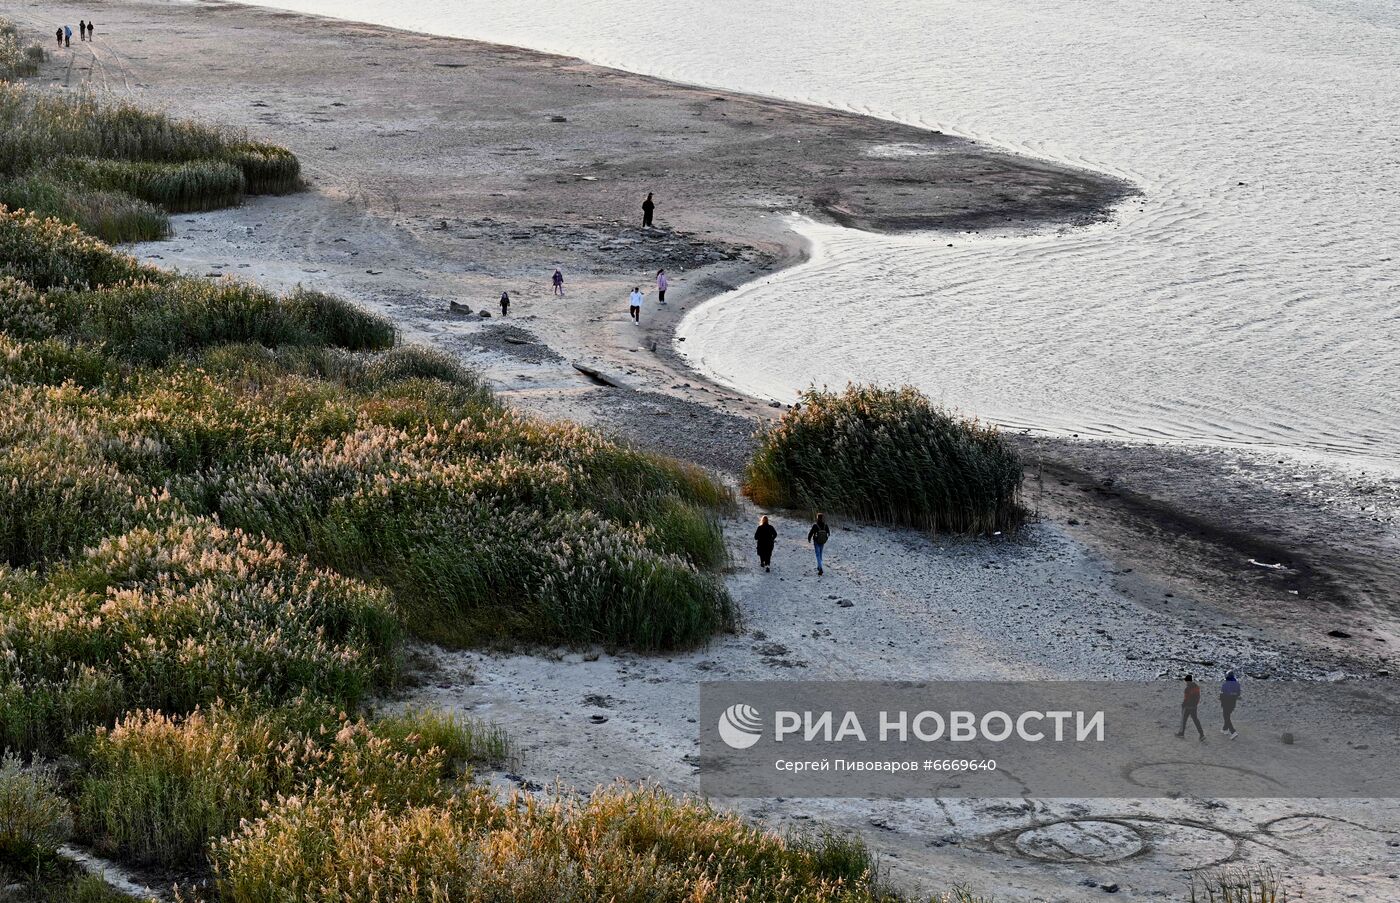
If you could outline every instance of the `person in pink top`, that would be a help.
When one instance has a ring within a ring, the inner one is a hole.
[[[658,299],[660,304],[666,304],[665,296],[668,285],[668,280],[664,269],[658,270],[656,279],[658,292]]]

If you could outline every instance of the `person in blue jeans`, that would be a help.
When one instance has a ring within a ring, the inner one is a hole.
[[[818,512],[815,522],[809,530],[807,540],[813,544],[817,567],[817,572],[819,576],[823,575],[823,555],[824,547],[829,538],[830,530],[824,519],[824,514]]]
[[[1241,697],[1241,687],[1235,672],[1232,670],[1227,672],[1224,680],[1221,685],[1219,695],[1222,710],[1223,722],[1221,731],[1232,739],[1239,737],[1232,720],[1233,712]]]

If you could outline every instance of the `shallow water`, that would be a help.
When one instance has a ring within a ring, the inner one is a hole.
[[[662,77],[806,101],[926,126],[1131,178],[1143,190],[1107,226],[1033,238],[950,235],[891,238],[802,223],[815,245],[811,262],[714,300],[684,321],[685,352],[711,376],[754,394],[790,400],[802,386],[860,380],[914,383],[939,400],[1007,425],[1089,435],[1265,444],[1368,457],[1400,458],[1400,122],[1400,6],[1389,0],[1249,0],[1142,4],[1119,0],[900,0],[784,2],[773,0],[511,0],[406,4],[388,0],[280,0],[270,5],[555,51]]]

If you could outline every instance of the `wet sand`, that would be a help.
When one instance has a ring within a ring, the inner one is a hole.
[[[674,323],[694,304],[801,259],[804,250],[784,223],[791,212],[870,229],[1055,228],[1100,220],[1131,186],[895,124],[801,105],[681,86],[528,51],[223,4],[133,2],[98,6],[98,41],[58,53],[44,74],[57,90],[90,89],[238,128],[291,147],[302,159],[312,190],[286,198],[259,198],[238,209],[176,218],[174,239],[137,248],[143,258],[200,275],[238,275],[278,288],[304,284],[342,293],[393,317],[407,338],[443,349],[482,369],[504,399],[545,416],[575,419],[738,478],[754,426],[778,412],[689,372],[672,349]],[[1017,540],[934,540],[904,532],[842,524],[828,577],[818,584],[799,541],[800,522],[781,516],[780,572],[760,575],[746,555],[750,507],[728,525],[735,561],[729,584],[746,617],[743,631],[700,651],[664,658],[536,649],[511,655],[423,650],[423,683],[412,698],[497,719],[525,745],[523,780],[585,787],[621,774],[693,790],[691,699],[698,681],[723,677],[1152,677],[1234,664],[1257,679],[1366,676],[1395,668],[1398,484],[1375,474],[1343,479],[1327,468],[1270,464],[1262,454],[1023,437],[1035,523]],[[1089,880],[1147,894],[1180,892],[1184,869],[1218,861],[1275,862],[1325,890],[1396,888],[1382,828],[1397,821],[1392,803],[1303,803],[930,801],[893,804],[757,800],[743,810],[779,826],[825,821],[863,833],[901,882],[936,890],[962,880],[1006,899],[1080,899]],[[1067,864],[1007,851],[1005,832],[1087,816],[1143,817],[1149,852],[1123,861],[1109,848]],[[43,2],[6,13],[44,34],[46,23],[87,16],[90,8]],[[1317,816],[1284,845],[1259,833],[1270,818]],[[626,294],[636,284],[648,292],[640,327],[626,319]],[[657,230],[641,230],[639,204],[648,189],[658,196]],[[667,308],[656,305],[653,278],[661,266],[672,276]],[[938,154],[891,156],[878,149],[912,142]],[[554,298],[548,280],[556,265],[566,273],[566,297]],[[514,301],[504,324],[495,302],[504,289]],[[601,699],[609,721],[591,727]]]

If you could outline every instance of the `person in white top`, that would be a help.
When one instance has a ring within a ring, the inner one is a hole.
[[[638,285],[633,290],[630,295],[629,311],[632,319],[639,325],[640,319],[640,313],[643,300],[643,296]]]

